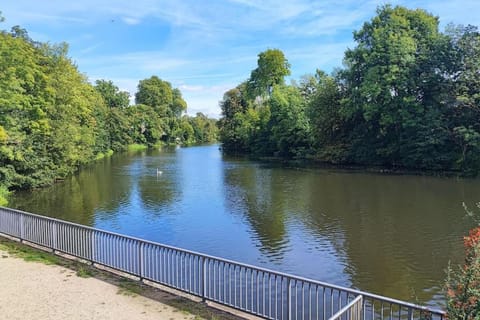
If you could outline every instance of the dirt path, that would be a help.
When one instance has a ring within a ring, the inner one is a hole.
[[[170,320],[183,319],[199,319],[191,314],[168,305],[141,295],[135,295],[114,285],[94,277],[83,278],[76,275],[76,271],[61,266],[30,262],[11,256],[4,251],[0,251],[0,319],[10,320],[65,319],[92,319],[99,320],[136,319],[140,320],[155,319],[166,319]]]

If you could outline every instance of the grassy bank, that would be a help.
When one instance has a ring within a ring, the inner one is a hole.
[[[148,149],[148,146],[143,144],[131,144],[127,146],[127,151],[132,152],[142,151]]]
[[[110,157],[114,154],[114,151],[110,149],[107,152],[103,153],[98,153],[95,158],[95,160],[99,160]]]

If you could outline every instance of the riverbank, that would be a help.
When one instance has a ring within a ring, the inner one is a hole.
[[[211,308],[201,303],[197,303],[170,293],[87,266],[82,263],[64,259],[44,252],[31,249],[11,241],[0,239],[0,310],[1,318],[13,320],[46,319],[102,319],[106,320],[129,319],[149,320],[158,319],[181,320],[198,319],[228,319],[237,320],[241,318]]]

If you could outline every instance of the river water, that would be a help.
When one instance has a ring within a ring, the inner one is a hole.
[[[17,193],[10,202],[11,207],[213,255],[392,297],[437,307],[443,304],[442,288],[448,263],[459,264],[463,259],[462,237],[475,224],[466,217],[462,202],[473,208],[480,199],[480,179],[468,179],[379,174],[327,169],[284,166],[222,156],[217,145],[148,151],[135,154],[124,154],[100,161],[62,182],[41,190]]]

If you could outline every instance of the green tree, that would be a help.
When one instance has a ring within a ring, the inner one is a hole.
[[[258,96],[264,97],[265,96],[269,96],[272,92],[274,86],[284,84],[284,77],[290,75],[290,65],[281,50],[277,49],[268,49],[258,55],[257,68],[253,70],[247,84],[248,94],[253,99]]]
[[[128,92],[124,91],[120,91],[118,87],[114,85],[112,81],[108,80],[95,80],[95,89],[100,93],[104,100],[106,105],[110,108],[125,108],[129,106],[129,100],[130,96]]]
[[[23,36],[19,36],[19,28],[11,33],[4,32],[0,34],[0,54],[2,58],[0,65],[0,125],[5,133],[0,150],[0,182],[9,188],[32,188],[52,183],[56,179],[60,179],[76,170],[79,165],[89,162],[108,145],[101,115],[105,114],[105,106],[100,96],[80,73],[67,56],[68,48],[67,44],[53,45],[32,42],[22,31]]]
[[[137,104],[139,105],[131,106],[126,109],[126,114],[129,120],[130,128],[129,135],[133,140],[134,143],[152,146],[161,140],[165,138],[166,134],[167,125],[163,119],[158,115],[153,107],[147,105]]]
[[[450,91],[454,93],[453,102],[454,108],[450,108],[449,119],[450,127],[453,127],[454,144],[458,150],[456,159],[456,163],[461,170],[474,174],[480,170],[480,80],[477,73],[480,69],[480,34],[477,27],[471,26],[456,26],[450,25],[447,29],[447,33],[451,41],[452,50],[454,55],[453,64],[451,75],[453,85]]]
[[[290,86],[278,86],[273,89],[271,98],[269,102],[270,106],[270,118],[267,125],[270,132],[269,136],[275,146],[274,154],[285,157],[305,157],[311,148],[310,124],[305,112],[305,104],[300,92],[296,87]]]
[[[343,115],[341,102],[344,96],[339,79],[321,72],[317,72],[317,83],[314,92],[307,101],[307,112],[311,125],[312,142],[315,149],[316,156],[319,160],[336,163],[340,163],[345,161],[348,154],[348,142],[346,137],[351,125],[347,119]]]
[[[156,76],[151,77],[140,81],[138,86],[138,90],[134,97],[137,104],[144,104],[153,107],[158,114],[162,117],[180,117],[182,112],[186,110],[187,104],[183,99],[180,90],[176,89],[173,89],[170,83],[162,80]]]
[[[348,89],[345,109],[347,117],[358,125],[351,131],[352,151],[351,158],[358,162],[397,166],[418,167],[425,168],[433,165],[446,166],[447,159],[441,155],[444,148],[444,132],[436,129],[443,127],[441,117],[442,109],[446,104],[444,69],[440,61],[442,54],[438,49],[446,42],[446,38],[438,32],[438,19],[423,10],[411,10],[398,6],[394,8],[388,5],[379,8],[375,17],[353,35],[358,47],[346,51],[345,60],[347,68],[342,75]],[[421,137],[421,139],[412,139],[412,137]]]
[[[220,103],[220,105],[222,112],[222,118],[219,122],[219,133],[223,149],[228,152],[239,153],[244,153],[247,149],[247,142],[240,136],[239,131],[244,124],[243,118],[241,115],[247,110],[246,91],[246,87],[244,83],[228,91],[224,94],[223,99]]]

